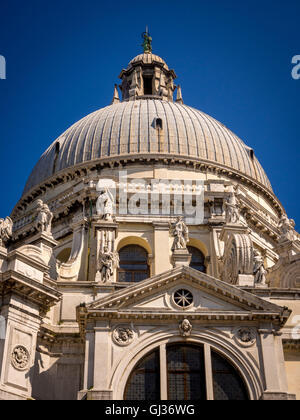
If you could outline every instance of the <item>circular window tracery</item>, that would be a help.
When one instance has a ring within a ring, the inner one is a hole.
[[[187,307],[191,306],[194,300],[193,295],[191,292],[186,289],[178,289],[180,290],[175,291],[173,298],[174,301],[176,305],[182,308],[187,308]]]

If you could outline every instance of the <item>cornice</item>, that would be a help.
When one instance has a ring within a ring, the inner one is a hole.
[[[27,277],[19,273],[11,270],[5,272],[0,275],[0,293],[4,296],[8,294],[14,293],[40,306],[42,311],[47,311],[50,307],[55,305],[61,300],[62,296],[60,292],[53,288],[38,282]]]
[[[88,162],[65,169],[52,176],[33,188],[21,198],[15,207],[12,213],[13,218],[18,217],[18,212],[23,212],[27,205],[45,193],[48,188],[55,188],[55,186],[78,178],[83,178],[89,173],[97,170],[98,172],[105,167],[114,168],[120,168],[125,169],[127,165],[139,163],[154,164],[161,163],[165,165],[176,164],[192,168],[196,171],[220,174],[239,182],[253,189],[266,197],[266,198],[277,211],[279,216],[284,212],[282,205],[273,192],[268,189],[262,184],[250,177],[234,169],[227,167],[215,162],[197,158],[192,158],[189,156],[175,156],[167,154],[149,154],[145,157],[138,154],[131,154],[107,158],[103,158]]]

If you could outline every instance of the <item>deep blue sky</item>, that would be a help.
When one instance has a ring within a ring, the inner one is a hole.
[[[0,54],[7,59],[7,80],[0,80],[0,147],[1,188],[0,217],[8,215],[21,195],[25,182],[38,158],[53,141],[70,125],[89,113],[111,103],[114,83],[118,82],[118,75],[131,59],[142,51],[141,33],[148,23],[153,40],[153,52],[163,57],[176,72],[183,91],[184,102],[211,115],[226,125],[254,149],[269,177],[275,192],[290,216],[299,223],[300,218],[298,189],[299,175],[299,125],[300,80],[292,80],[292,56],[300,54],[299,31],[300,1],[284,0],[188,0],[132,1],[72,0],[10,0],[1,2],[0,29]]]

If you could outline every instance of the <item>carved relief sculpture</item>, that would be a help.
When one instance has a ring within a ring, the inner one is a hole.
[[[114,342],[119,345],[122,346],[126,346],[130,344],[133,341],[134,337],[134,331],[128,326],[117,326],[113,331],[112,337]]]
[[[189,233],[188,228],[185,223],[182,217],[178,217],[176,222],[172,225],[172,233],[174,237],[174,241],[172,249],[172,251],[177,250],[183,249],[187,249],[187,244],[189,240]]]
[[[0,219],[0,247],[2,246],[11,238],[12,234],[13,223],[9,216],[5,218],[7,219]]]
[[[28,350],[24,346],[20,345],[17,345],[13,350],[11,357],[11,362],[14,368],[18,370],[25,370],[29,367],[30,359],[30,354]]]
[[[239,327],[241,328],[237,328],[234,332],[234,337],[237,343],[242,347],[250,347],[254,345],[256,341],[256,331],[254,328],[246,327]]]
[[[192,329],[192,325],[189,320],[185,318],[179,325],[180,336],[181,335],[183,337],[187,337],[191,335]]]
[[[37,200],[37,209],[36,207],[37,214],[35,222],[35,227],[36,227],[38,231],[47,233],[47,234],[51,235],[51,225],[53,217],[53,215],[49,208],[47,204],[43,203],[43,201],[41,200]]]
[[[258,250],[254,250],[254,269],[253,273],[255,277],[254,278],[256,284],[266,285],[266,277],[267,271],[264,266],[264,263],[263,258]]]

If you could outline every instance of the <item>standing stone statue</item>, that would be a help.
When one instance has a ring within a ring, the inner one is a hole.
[[[266,285],[266,276],[267,272],[264,266],[264,263],[263,258],[258,250],[254,250],[254,267],[253,271],[255,284],[256,284]]]
[[[112,218],[114,210],[114,199],[112,194],[109,190],[108,188],[103,188],[105,189],[101,190],[96,205],[97,215],[99,215],[103,217],[105,221],[112,221]]]
[[[189,233],[188,228],[185,223],[183,219],[184,218],[180,216],[172,226],[173,231],[172,233],[174,237],[174,241],[172,249],[172,251],[177,250],[183,249],[187,249],[187,244],[189,240]]]
[[[98,266],[98,270],[96,271],[99,271],[101,275],[101,281],[104,283],[108,282],[113,275],[113,269],[118,263],[118,262],[114,253],[110,251],[109,250],[107,246],[105,246],[103,251],[99,256]]]
[[[285,213],[281,218],[278,227],[281,233],[279,241],[281,242],[286,241],[294,241],[295,239],[295,233],[294,229],[295,227],[295,223],[293,219],[288,219],[287,215]]]
[[[1,247],[11,238],[12,234],[13,223],[9,216],[5,218],[7,219],[0,219],[0,247]]]
[[[240,213],[238,207],[238,202],[237,200],[234,192],[231,192],[226,202],[225,201],[226,219],[226,223],[231,223],[235,224],[240,222],[241,218]]]
[[[44,232],[51,235],[51,225],[53,217],[53,215],[49,208],[47,204],[46,204],[41,200],[37,200],[37,214],[35,222],[35,226],[38,230],[39,231],[43,233]]]

